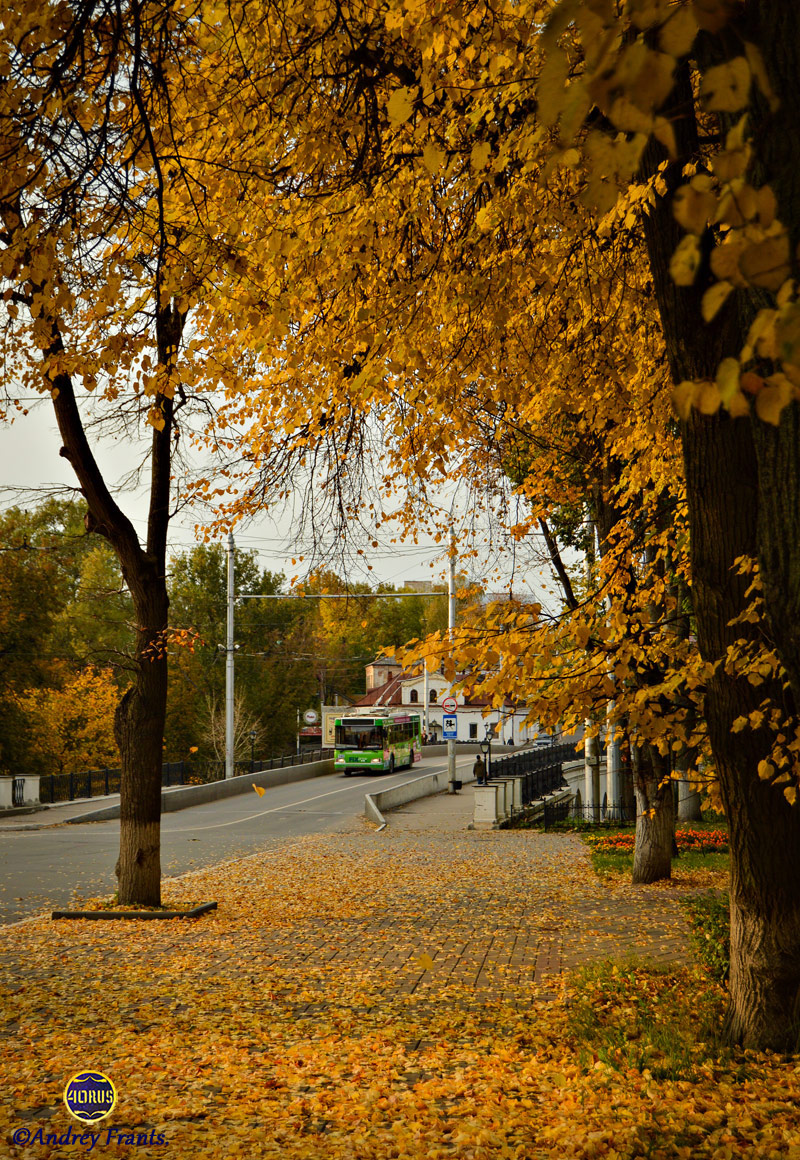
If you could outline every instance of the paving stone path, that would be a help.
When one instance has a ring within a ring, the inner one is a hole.
[[[342,1000],[342,981],[347,979],[347,1002],[371,1009],[378,1003],[408,1003],[420,1008],[447,1003],[478,1010],[494,999],[519,1007],[556,997],[567,971],[597,959],[642,957],[664,963],[689,959],[688,932],[676,888],[602,884],[591,871],[588,848],[574,835],[515,830],[480,832],[468,830],[473,796],[468,788],[458,795],[424,799],[391,813],[385,831],[356,818],[344,832],[300,839],[219,868],[196,872],[166,887],[191,893],[195,901],[218,896],[221,911],[193,924],[148,924],[148,953],[161,956],[160,969],[170,975],[209,982],[242,978],[242,985],[261,987],[270,1001],[286,1004],[301,1016]],[[49,932],[88,973],[125,969],[128,952],[117,923],[49,924]],[[36,955],[19,955],[23,943],[49,936],[45,919],[0,948],[0,962],[19,978],[37,975]],[[208,951],[209,923],[215,927],[214,953]],[[363,996],[353,999],[353,983],[363,986]],[[38,969],[48,970],[48,955],[43,955]]]
[[[464,1002],[480,1001],[487,994],[517,1004],[553,995],[558,975],[594,960],[637,957],[665,964],[689,959],[688,927],[675,888],[603,884],[592,873],[588,849],[575,835],[513,830],[478,832],[468,830],[473,798],[468,789],[455,798],[443,794],[391,812],[387,829],[377,834],[368,829],[324,839],[339,860],[362,862],[365,872],[361,885],[369,890],[369,867],[377,853],[397,869],[391,909],[371,913],[368,919],[348,918],[327,922],[319,933],[309,926],[298,934],[306,965],[323,964],[346,971],[352,967],[385,969],[385,993],[433,998],[458,987]],[[433,967],[426,971],[417,964],[423,954],[433,958]]]

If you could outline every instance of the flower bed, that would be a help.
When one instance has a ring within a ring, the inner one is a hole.
[[[679,852],[691,851],[700,853],[723,852],[728,851],[728,833],[720,830],[702,830],[678,829],[675,836]],[[632,831],[609,835],[587,836],[586,840],[591,844],[593,850],[599,853],[609,853],[630,854],[634,852],[635,835]]]

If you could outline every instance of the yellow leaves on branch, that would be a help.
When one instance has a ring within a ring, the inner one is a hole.
[[[673,202],[673,213],[679,224],[690,234],[702,235],[708,224],[714,217],[718,204],[718,199],[713,189],[713,180],[708,174],[698,174],[687,184],[677,189]]]
[[[165,424],[165,417],[159,404],[156,403],[148,409],[147,420],[148,424],[158,431],[163,431]]]
[[[782,413],[793,400],[800,400],[800,303],[794,300],[794,283],[788,282],[778,295],[778,309],[767,308],[760,310],[748,332],[747,341],[738,358],[727,357],[720,363],[714,381],[684,381],[673,390],[673,405],[683,421],[688,420],[692,407],[704,414],[713,414],[723,405],[734,418],[750,414],[750,400],[754,400],[754,413],[761,421],[774,425],[779,424]],[[729,283],[717,283],[704,294],[703,305],[704,317],[712,318],[734,287]],[[754,358],[780,363],[782,369],[768,375],[762,375],[749,368]]]
[[[660,45],[664,52],[678,59],[688,55],[692,48],[698,31],[698,25],[696,15],[692,7],[686,5],[682,7],[672,7],[659,33]]]
[[[413,90],[407,87],[403,87],[394,91],[387,104],[387,111],[392,127],[398,127],[406,122],[411,118],[413,111]]]
[[[704,72],[701,84],[701,95],[708,111],[727,113],[737,112],[745,107],[748,102],[751,82],[751,72],[749,63],[745,57],[740,56],[708,69]]]
[[[422,154],[423,163],[431,175],[435,176],[442,168],[446,161],[446,156],[445,152],[433,144],[429,144],[424,147]]]
[[[675,284],[679,286],[689,286],[693,284],[701,262],[701,252],[699,240],[694,234],[687,234],[678,245],[670,260],[670,273]]]
[[[701,310],[704,321],[709,322],[716,316],[734,288],[733,283],[726,280],[722,280],[713,284],[704,294],[701,305]]]

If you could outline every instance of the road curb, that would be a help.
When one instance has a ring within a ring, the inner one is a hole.
[[[195,918],[209,911],[217,908],[217,901],[210,901],[186,910],[162,911],[106,911],[102,910],[70,911],[59,910],[51,912],[51,919],[56,920],[160,920],[184,918]]]
[[[329,775],[335,772],[333,759],[326,760],[254,773],[247,773],[228,779],[191,786],[176,786],[162,789],[161,802],[161,814],[169,813],[248,792],[254,784],[266,789]],[[120,816],[120,804],[118,799],[114,804],[85,811],[79,814],[62,818],[52,817],[37,824],[0,825],[0,834],[7,832],[13,833],[51,828],[56,826],[113,820]],[[44,807],[48,813],[60,807]]]
[[[365,794],[365,807],[364,812],[366,819],[375,822],[381,830],[388,824],[383,812],[422,798],[440,793],[449,787],[449,773],[446,768],[435,773],[424,775],[371,794]],[[461,783],[467,784],[474,779],[471,776]]]

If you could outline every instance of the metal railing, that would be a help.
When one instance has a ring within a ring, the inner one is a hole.
[[[574,745],[566,745],[522,751],[491,761],[489,772],[489,779],[509,777],[522,777],[522,802],[524,807],[565,785],[563,774],[563,763],[575,757]]]
[[[605,804],[587,805],[580,805],[574,804],[571,809],[570,815],[572,819],[596,826],[617,828],[636,825],[636,810],[619,805],[614,806]]]
[[[314,750],[305,750],[299,754],[289,754],[264,760],[253,761],[246,763],[247,769],[241,772],[258,773],[288,766],[294,766],[332,758],[334,754],[333,748],[322,748]]]
[[[635,825],[636,819],[635,811],[621,806],[606,806],[600,805],[584,806],[576,805],[574,799],[551,805],[544,804],[542,819],[545,830],[559,823],[568,822],[599,828],[622,828]]]
[[[114,794],[120,792],[121,769],[104,767],[100,769],[70,773],[40,775],[40,800],[44,805]],[[162,765],[162,787],[204,784],[225,779],[225,761],[213,760],[168,762]],[[333,755],[333,749],[317,749],[296,754],[290,753],[256,761],[248,760],[235,762],[234,775],[255,773],[322,760]],[[21,799],[24,782],[19,778]],[[14,791],[16,805],[17,782],[15,778]]]
[[[12,803],[13,807],[21,807],[24,803],[24,789],[25,783],[23,778],[14,778],[12,786]]]

